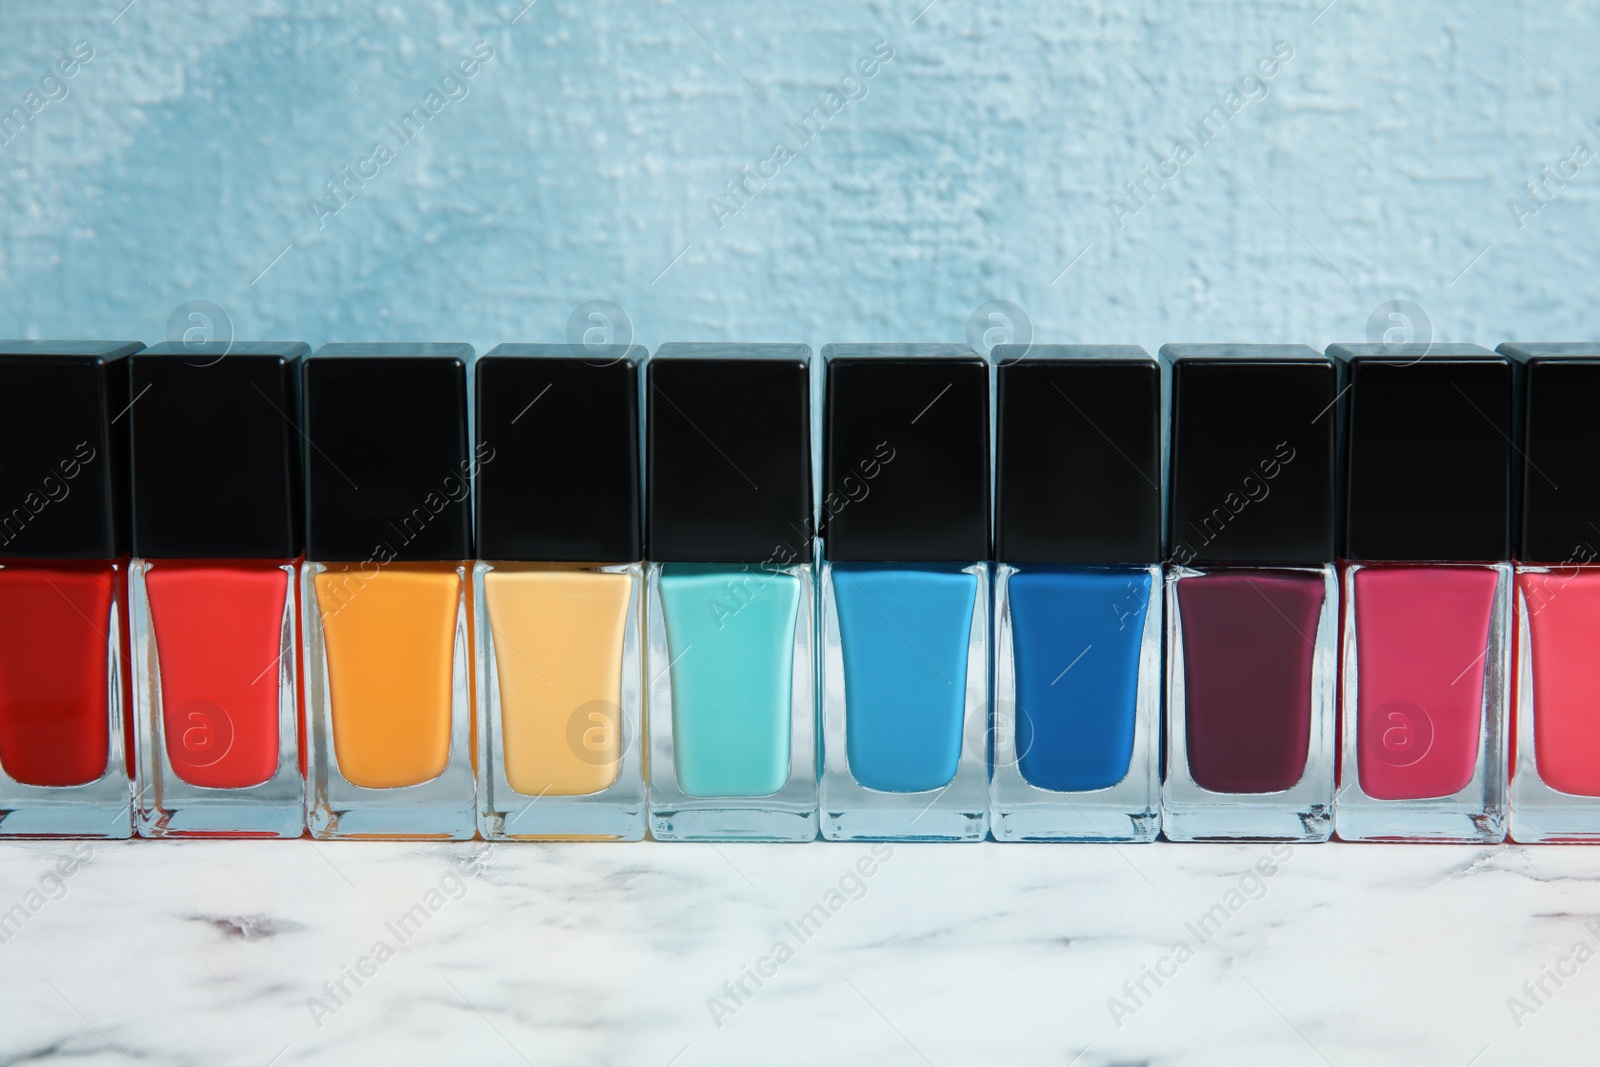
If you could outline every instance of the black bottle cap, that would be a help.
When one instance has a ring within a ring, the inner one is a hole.
[[[1600,342],[1577,343],[1505,343],[1496,350],[1525,366],[1524,430],[1521,454],[1515,454],[1512,462],[1521,468],[1522,499],[1518,558],[1537,563],[1587,563],[1600,561],[1600,419],[1594,409],[1594,399],[1600,396]]]
[[[834,561],[977,561],[989,559],[990,509],[989,363],[964,344],[847,344],[825,346],[826,390],[824,433],[825,469],[823,519],[826,555]]]
[[[126,357],[144,346],[134,342],[0,341],[0,522],[0,559],[115,560],[128,552],[126,447],[128,398]]]
[[[1159,354],[1170,371],[1169,560],[1180,565],[1330,563],[1336,556],[1338,369],[1333,360],[1304,345],[1164,345]]]
[[[484,559],[562,562],[629,562],[642,558],[639,494],[638,363],[646,356],[643,347],[548,344],[501,344],[479,359],[475,365],[476,453],[482,461],[474,494],[478,553]]]
[[[480,463],[470,454],[467,415],[467,367],[474,350],[466,344],[326,344],[304,362],[302,371],[307,557],[314,562],[464,560],[473,557],[469,497]]]
[[[301,554],[301,440],[295,423],[299,367],[310,346],[298,342],[206,343],[168,342],[130,356],[130,395],[138,398],[130,409],[133,555],[148,558],[199,559],[293,559]]]
[[[809,563],[814,525],[812,502],[809,345],[676,343],[662,345],[646,365],[647,558],[659,562]]]
[[[1007,563],[1150,564],[1161,562],[1161,381],[1159,363],[1139,346],[1059,345],[996,345],[997,370],[995,556]]]
[[[1512,359],[1473,345],[1436,343],[1429,345],[1331,345],[1327,352],[1348,367],[1345,557],[1357,561],[1494,561],[1512,558],[1512,526],[1516,476],[1511,454],[1517,433],[1515,404],[1517,370]]]

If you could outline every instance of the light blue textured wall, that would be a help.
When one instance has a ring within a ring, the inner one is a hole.
[[[1591,3],[1272,0],[968,3],[961,0],[744,4],[723,0],[338,4],[322,1],[111,0],[85,5],[0,4],[0,154],[0,335],[163,338],[173,309],[197,299],[225,307],[239,337],[328,339],[559,340],[578,305],[604,299],[628,310],[637,339],[956,340],[979,303],[1004,298],[1027,309],[1039,340],[1361,340],[1378,305],[1400,298],[1425,308],[1434,338],[1472,340],[1596,338],[1600,149],[1600,8]],[[440,92],[424,129],[405,144],[390,127],[475,49],[491,58]],[[358,171],[381,140],[393,152],[345,202],[311,206],[345,165]],[[743,205],[724,191],[744,168],[773,175]],[[821,102],[820,132],[803,141],[792,126]],[[1203,142],[1193,128],[1209,111],[1215,136]],[[64,58],[74,77],[41,84]]]

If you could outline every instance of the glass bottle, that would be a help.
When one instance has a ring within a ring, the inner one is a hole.
[[[1525,366],[1524,436],[1513,462],[1520,470],[1524,501],[1513,591],[1516,653],[1512,681],[1514,698],[1507,741],[1510,753],[1509,837],[1521,843],[1600,841],[1600,718],[1595,699],[1595,650],[1600,647],[1600,533],[1592,524],[1600,514],[1600,465],[1594,464],[1600,430],[1590,402],[1600,388],[1600,345],[1592,343],[1502,344],[1498,350]]]
[[[126,464],[127,356],[143,347],[135,342],[0,341],[0,517],[0,836],[126,838],[132,834],[129,754],[126,589],[128,544]]]
[[[823,837],[832,840],[906,839],[977,841],[987,834],[990,670],[990,368],[987,361],[965,345],[827,345],[825,349],[823,568],[821,585],[823,770],[819,797]]]
[[[477,827],[472,745],[472,669],[471,492],[480,468],[494,460],[493,449],[471,449],[467,421],[468,367],[473,350],[465,344],[326,344],[304,362],[303,381],[307,560],[302,576],[308,734],[307,822],[313,837],[471,839]]]
[[[1334,362],[1304,345],[1167,345],[1160,352],[1170,376],[1168,559],[1165,578],[1167,631],[1167,773],[1163,788],[1163,832],[1172,840],[1268,839],[1319,842],[1332,834],[1338,594],[1335,567],[1335,491],[1338,376]]]
[[[597,839],[640,840],[646,828],[642,710],[642,606],[644,602],[640,502],[637,368],[645,350],[620,346],[504,344],[479,359],[475,367],[476,437],[478,452],[495,456],[481,468],[474,495],[479,561],[475,567],[479,831],[487,840]]]
[[[1518,370],[1513,360],[1472,345],[1333,345],[1328,352],[1348,367],[1343,633],[1341,706],[1342,744],[1336,832],[1345,840],[1496,842],[1504,838],[1506,776],[1504,734],[1511,650],[1514,395]]]
[[[1161,377],[1158,362],[1137,346],[999,346],[994,349],[997,366],[996,435],[995,725],[989,825],[997,841],[1151,841],[1160,829],[1160,723],[1162,663],[1161,530]]]
[[[141,836],[300,837],[304,828],[304,786],[300,758],[298,571],[302,549],[300,437],[293,422],[304,343],[172,343],[131,356],[131,393],[141,399],[130,410],[133,535],[131,598],[137,784],[134,816]]]
[[[650,830],[658,840],[813,840],[816,835],[813,518],[810,452],[811,351],[806,345],[689,344],[664,344],[648,362],[646,375],[647,621],[646,677],[650,750]]]

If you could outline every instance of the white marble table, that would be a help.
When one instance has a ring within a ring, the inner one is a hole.
[[[1594,1062],[1594,1008],[1600,984],[1600,849],[1353,846],[1000,846],[870,845],[452,845],[138,841],[125,843],[11,842],[0,846],[0,1064],[607,1064],[690,1067],[712,1064],[1073,1064],[1474,1065]]]

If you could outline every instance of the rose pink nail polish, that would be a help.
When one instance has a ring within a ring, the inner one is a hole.
[[[1328,353],[1348,368],[1346,439],[1341,773],[1336,805],[1336,831],[1343,840],[1501,841],[1505,831],[1505,773],[1503,735],[1511,646],[1509,629],[1516,423],[1517,361],[1472,345],[1333,345]]]

